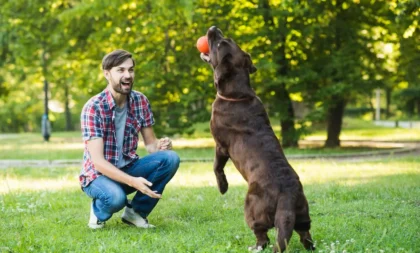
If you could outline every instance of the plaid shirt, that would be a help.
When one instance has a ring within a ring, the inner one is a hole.
[[[81,115],[81,128],[83,139],[85,144],[83,162],[83,166],[79,178],[81,186],[86,187],[92,181],[102,174],[94,169],[87,147],[87,141],[93,138],[102,138],[104,142],[104,156],[107,161],[116,166],[118,163],[118,153],[115,128],[115,110],[116,104],[109,89],[107,88],[99,94],[91,98],[83,107]],[[154,119],[148,99],[141,93],[136,91],[132,91],[129,97],[129,101],[127,111],[127,117],[124,134],[123,149],[123,157],[128,160],[133,160],[138,158],[136,151],[139,138],[138,135],[142,127],[152,126],[154,123]]]

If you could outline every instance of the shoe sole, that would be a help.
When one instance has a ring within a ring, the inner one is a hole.
[[[142,228],[146,229],[155,228],[155,226],[152,226],[148,225],[148,227],[145,227],[137,226],[131,222],[123,218],[121,218],[122,221],[127,224],[131,226],[138,227],[138,228]]]
[[[104,225],[100,225],[88,224],[88,227],[92,229],[100,229],[104,227]]]
[[[127,224],[131,226],[135,226],[135,224],[134,224],[123,218],[122,217],[122,221]]]

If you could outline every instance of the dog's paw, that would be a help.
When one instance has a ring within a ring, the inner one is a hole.
[[[248,251],[255,252],[259,252],[263,250],[263,247],[261,246],[250,246],[249,248],[248,246]]]
[[[201,53],[200,56],[200,58],[204,61],[208,63],[210,63],[210,56],[207,54]]]
[[[225,194],[226,193],[228,189],[228,185],[226,184],[227,185],[219,186],[219,190],[221,194]]]
[[[228,188],[228,183],[226,179],[227,178],[220,178],[222,179],[218,179],[218,187],[221,194],[225,194],[227,192]]]

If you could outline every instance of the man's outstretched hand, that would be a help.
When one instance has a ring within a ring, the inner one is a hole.
[[[152,191],[149,187],[153,186],[151,185],[153,184],[145,179],[146,178],[140,177],[133,177],[133,178],[130,184],[129,185],[134,188],[138,190],[144,194],[147,195],[152,198],[161,198],[161,194],[159,194],[155,191]]]

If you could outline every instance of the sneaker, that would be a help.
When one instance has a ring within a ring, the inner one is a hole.
[[[88,225],[91,229],[99,229],[104,227],[105,223],[104,221],[100,221],[96,216],[94,213],[93,208],[93,203],[92,203],[90,211],[90,217]]]
[[[147,218],[145,218],[141,217],[138,213],[136,213],[132,207],[130,207],[126,206],[122,215],[122,221],[127,224],[135,226],[141,228],[155,228],[155,226],[151,224],[149,224]]]

